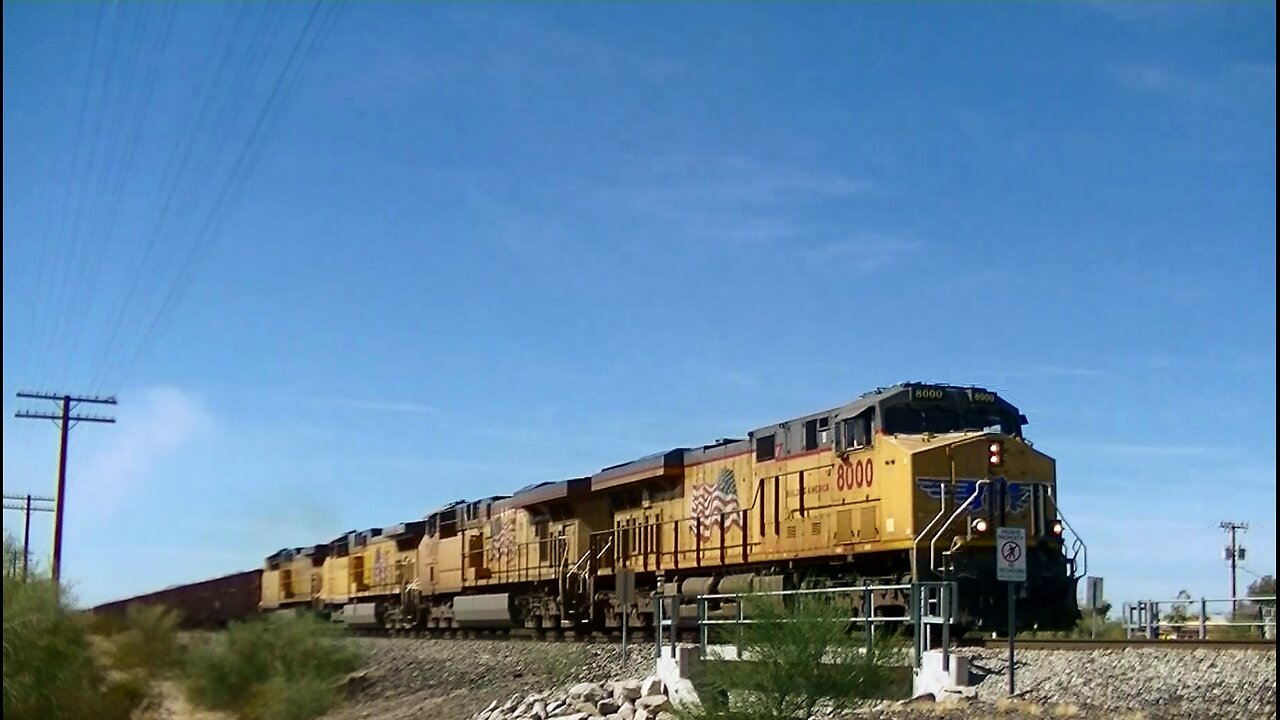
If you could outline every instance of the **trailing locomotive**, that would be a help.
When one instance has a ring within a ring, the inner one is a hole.
[[[1027,417],[995,393],[976,387],[905,383],[864,394],[852,403],[754,430],[742,439],[724,439],[700,447],[678,448],[600,470],[593,475],[528,486],[506,496],[451,503],[420,520],[390,528],[348,533],[327,544],[276,553],[267,559],[262,578],[262,610],[304,606],[321,608],[354,627],[400,629],[472,628],[603,629],[620,627],[625,612],[632,628],[653,625],[655,595],[685,597],[680,616],[692,613],[694,595],[782,589],[813,582],[834,584],[956,580],[960,618],[968,628],[1000,628],[1005,618],[1006,589],[995,579],[995,527],[1025,527],[1028,540],[1028,580],[1020,586],[1019,619],[1026,628],[1063,629],[1077,622],[1076,583],[1084,571],[1081,541],[1065,541],[1066,525],[1057,505],[1055,463],[1022,436]],[[613,590],[616,573],[624,567],[636,572],[636,602],[622,608]],[[888,590],[876,596],[877,607],[898,605],[906,611],[908,593]]]

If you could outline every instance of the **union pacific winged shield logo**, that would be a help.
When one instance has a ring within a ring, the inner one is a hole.
[[[977,496],[969,507],[971,512],[981,511],[986,506],[990,484],[979,486],[980,478],[956,478],[954,485],[954,492],[952,496],[957,504],[963,503],[976,494]],[[1007,482],[1006,508],[1010,512],[1019,512],[1029,505],[1036,484],[1008,482],[1003,477],[991,478],[992,484]],[[934,499],[942,499],[945,484],[951,484],[950,477],[916,477],[916,483],[925,494]]]

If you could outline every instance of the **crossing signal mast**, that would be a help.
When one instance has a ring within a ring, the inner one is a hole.
[[[1230,562],[1231,576],[1231,600],[1233,617],[1237,608],[1237,569],[1238,563],[1244,561],[1246,556],[1246,549],[1237,543],[1237,531],[1247,531],[1249,523],[1238,523],[1231,521],[1222,521],[1219,527],[1230,535],[1230,544],[1223,551],[1224,560]]]

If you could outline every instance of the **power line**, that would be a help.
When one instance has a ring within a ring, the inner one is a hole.
[[[122,382],[126,381],[169,311],[182,295],[195,266],[218,235],[229,208],[242,192],[260,157],[262,144],[276,118],[292,97],[303,67],[308,63],[323,34],[328,33],[337,4],[316,0],[289,52],[287,58],[233,163],[230,173],[215,200],[182,264],[177,277],[163,297],[160,307],[146,328],[141,340],[125,366]],[[320,17],[322,7],[329,12]]]
[[[110,417],[85,415],[71,415],[72,408],[82,403],[112,405],[117,405],[116,397],[88,396],[79,396],[42,392],[17,392],[18,398],[50,400],[60,402],[61,408],[60,414],[45,413],[21,410],[15,413],[15,417],[25,419],[47,419],[59,423],[60,431],[60,450],[54,513],[54,533],[52,567],[52,578],[56,585],[60,580],[63,522],[65,507],[65,489],[69,430],[80,422],[101,423],[114,423],[115,419]]]

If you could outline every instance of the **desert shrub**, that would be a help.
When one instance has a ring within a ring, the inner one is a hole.
[[[284,616],[232,624],[224,634],[190,650],[186,670],[188,691],[194,701],[209,708],[233,712],[246,719],[273,718],[304,720],[319,716],[336,701],[336,687],[341,678],[359,666],[361,658],[350,645],[342,641],[328,623],[310,616]]]
[[[108,672],[87,631],[86,625],[71,608],[65,594],[38,568],[34,568],[25,582],[13,559],[21,554],[7,535],[4,540],[3,613],[3,717],[9,720],[127,720],[144,704],[148,693],[146,681]]]
[[[324,714],[337,701],[337,686],[332,679],[309,677],[292,680],[277,676],[264,683],[255,686],[242,714],[248,720],[310,720]]]
[[[167,675],[177,668],[180,658],[180,646],[177,635],[180,618],[174,610],[158,606],[133,606],[128,609],[121,629],[111,637],[113,667],[121,671],[138,672],[150,677]]]
[[[792,597],[785,606],[774,599],[746,598],[745,616],[754,622],[733,626],[721,636],[736,646],[741,660],[729,662],[703,662],[696,683],[702,707],[686,714],[710,720],[787,720],[811,718],[820,705],[836,712],[864,699],[889,697],[903,693],[898,660],[902,657],[901,649],[885,636],[868,647],[860,626],[854,629],[847,620],[851,611],[820,595]]]

